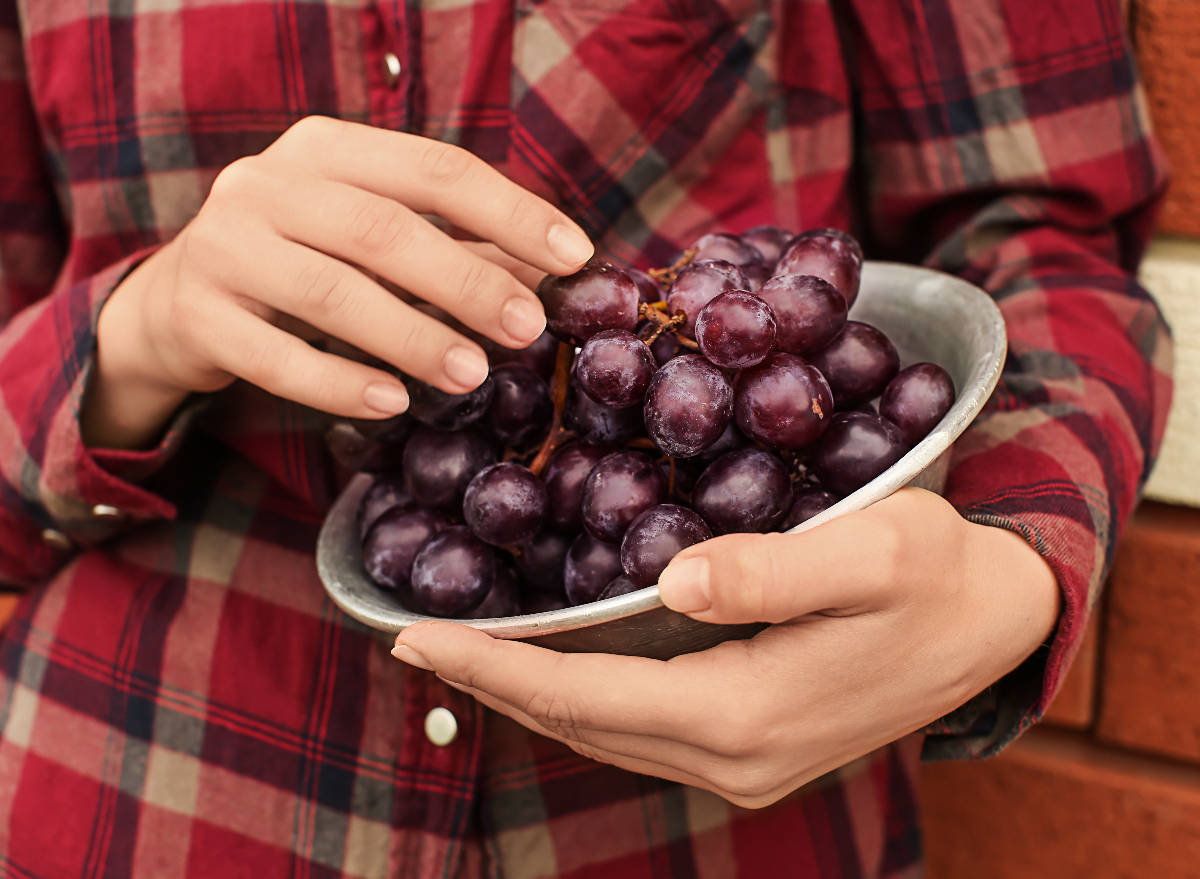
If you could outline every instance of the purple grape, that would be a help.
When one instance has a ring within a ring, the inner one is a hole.
[[[821,371],[828,382],[833,394],[833,399],[839,411],[849,409],[871,400],[882,393],[899,369],[899,356],[894,346],[884,333],[870,325],[854,321],[847,321],[843,330],[828,346],[807,356],[808,361]]]
[[[515,562],[517,569],[529,585],[536,589],[546,591],[561,591],[564,587],[563,573],[566,556],[573,541],[573,536],[569,537],[550,531],[543,531],[520,547],[520,553],[516,557]]]
[[[729,452],[749,446],[750,442],[737,426],[736,421],[731,420],[721,435],[714,443],[703,450],[690,460],[702,463],[708,463]]]
[[[701,475],[692,494],[692,507],[718,535],[739,532],[765,532],[771,530],[787,512],[792,494],[791,481],[787,468],[777,456],[762,449],[750,448],[731,452],[717,459]]]
[[[843,295],[848,309],[853,305],[858,293],[863,259],[861,248],[851,236],[836,229],[815,229],[801,234],[791,241],[775,266],[774,276],[793,274],[816,276],[829,282]]]
[[[567,555],[564,567],[565,595],[572,606],[595,601],[613,579],[622,573],[620,545],[603,542],[586,533],[578,536]]]
[[[596,402],[580,389],[577,382],[572,380],[568,387],[564,416],[564,425],[586,442],[597,444],[616,443],[632,438],[642,433],[644,429],[642,410],[636,406],[623,409],[615,409]]]
[[[681,311],[686,315],[686,319],[678,328],[681,333],[689,338],[694,338],[695,321],[703,306],[718,294],[732,290],[748,290],[749,285],[743,273],[733,264],[718,260],[703,260],[688,264],[680,270],[667,296],[668,314],[672,316]]]
[[[363,435],[352,423],[345,421],[337,421],[330,426],[325,435],[325,441],[335,461],[347,470],[378,473],[396,469],[401,465],[404,448],[403,444],[389,441],[383,441]]]
[[[482,417],[491,401],[494,388],[490,375],[475,389],[465,394],[455,395],[447,393],[427,383],[412,379],[407,384],[410,400],[409,413],[421,423],[440,430],[458,430]]]
[[[607,329],[621,329],[632,331],[637,323],[639,296],[637,285],[626,273],[609,264],[593,260],[573,275],[564,277],[548,276],[539,283],[536,291],[544,306],[549,330],[560,341],[576,346],[581,345],[597,333]]]
[[[724,261],[736,266],[741,270],[747,281],[747,289],[753,291],[770,277],[769,266],[763,254],[753,245],[738,236],[722,233],[710,233],[695,241],[691,247],[697,249],[692,261],[719,260]]]
[[[596,600],[600,601],[639,591],[641,588],[633,584],[628,577],[623,574],[613,580],[599,595]]]
[[[404,449],[403,466],[408,489],[417,502],[425,506],[457,513],[468,485],[477,473],[496,461],[496,450],[491,440],[475,428],[469,428],[459,431],[440,431],[422,426],[413,435]]]
[[[750,228],[741,234],[741,239],[757,249],[769,265],[774,266],[778,261],[787,245],[793,237],[791,232],[778,226],[768,225],[761,225]]]
[[[547,329],[532,343],[524,349],[510,349],[489,341],[485,346],[488,350],[489,363],[493,368],[507,364],[519,364],[527,367],[544,381],[549,382],[555,371],[559,346],[559,342]]]
[[[428,614],[445,617],[451,617],[470,611],[484,600],[493,584],[496,564],[492,548],[481,541],[464,526],[451,526],[442,530],[429,539],[418,553],[413,563],[411,578],[413,600]]]
[[[776,344],[780,350],[793,354],[801,354],[827,346],[842,330],[846,323],[847,308],[844,299],[832,285],[818,277],[807,275],[785,275],[770,279],[758,292],[758,296],[773,310],[778,328]]]
[[[658,367],[662,366],[679,354],[679,346],[673,333],[663,331],[649,346],[650,350]]]
[[[591,471],[601,460],[613,451],[612,447],[576,442],[572,442],[561,447],[551,459],[544,473],[544,479],[548,500],[546,527],[562,534],[574,535],[583,529],[581,505],[584,482]]]
[[[501,445],[519,449],[529,447],[540,441],[548,431],[553,415],[553,405],[546,384],[530,368],[517,364],[506,364],[493,369],[491,376],[494,387],[492,400],[483,419]]]
[[[773,449],[797,449],[815,441],[827,428],[833,413],[833,397],[828,384],[818,370],[796,355],[778,352],[771,355],[760,364],[739,373],[735,391],[735,413],[738,426],[749,438]]]
[[[406,411],[386,419],[365,419],[353,418],[349,421],[362,436],[384,443],[403,445],[420,423]]]
[[[409,585],[414,560],[423,546],[430,538],[450,525],[449,521],[440,514],[420,508],[411,509],[394,508],[383,513],[368,531],[362,546],[363,566],[369,577],[378,585],[391,589],[405,590]]]
[[[485,542],[497,546],[514,546],[532,539],[542,527],[547,504],[546,491],[540,479],[524,466],[513,462],[493,464],[479,472],[472,480],[465,493],[463,504],[463,517],[474,534]]]
[[[482,603],[473,609],[459,614],[459,619],[490,619],[516,616],[521,613],[519,589],[517,579],[508,565],[497,562],[492,585]]]
[[[667,491],[667,480],[662,471],[648,455],[635,451],[625,450],[608,455],[593,468],[584,482],[581,506],[584,529],[596,539],[617,545],[630,522],[646,509],[663,502]]]
[[[685,499],[690,497],[701,472],[694,467],[688,465],[699,460],[698,458],[690,459],[671,459],[661,462],[659,466],[667,478],[670,491],[668,501],[675,499]],[[671,460],[675,461],[673,488],[671,482]]]
[[[652,305],[665,299],[661,286],[651,276],[637,268],[628,268],[626,272],[638,288],[640,301]]]
[[[620,557],[623,570],[634,586],[644,588],[656,584],[662,572],[679,552],[692,545],[710,539],[713,535],[709,528],[697,513],[684,507],[671,504],[662,504],[646,510],[630,526],[621,542]]]
[[[717,440],[730,422],[733,412],[733,388],[728,377],[700,355],[687,354],[672,359],[656,373],[646,396],[644,411],[646,432],[659,448],[672,457],[689,457],[698,453]]]
[[[869,482],[902,458],[909,448],[902,432],[894,424],[878,415],[857,411],[837,413],[812,454],[812,467],[822,486],[839,495],[846,496]]]
[[[402,471],[395,471],[391,473],[378,475],[361,500],[358,513],[360,536],[364,536],[381,514],[397,507],[411,508],[416,504],[407,488]]]
[[[655,360],[648,346],[631,333],[621,330],[606,330],[595,335],[584,344],[575,361],[575,380],[579,387],[597,403],[616,409],[622,409],[638,405],[644,397],[656,368]]]
[[[786,532],[809,520],[838,502],[839,498],[832,493],[818,489],[806,487],[798,489],[792,495],[790,508],[779,527],[780,531]]]
[[[561,610],[572,605],[563,590],[550,592],[536,592],[522,596],[521,607],[521,614],[533,614]]]
[[[718,367],[734,370],[752,366],[764,360],[775,345],[777,332],[775,317],[767,303],[753,294],[740,291],[730,291],[713,298],[701,310],[696,321],[696,340],[703,355]]]
[[[901,431],[910,445],[915,445],[937,425],[954,404],[956,397],[953,381],[945,369],[935,364],[923,362],[908,367],[898,373],[889,383],[883,393],[879,406],[879,414],[896,425]]]

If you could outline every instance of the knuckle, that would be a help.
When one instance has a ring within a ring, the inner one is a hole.
[[[336,120],[320,115],[310,115],[299,120],[287,129],[275,143],[290,153],[293,149],[301,149],[318,144],[326,143],[334,137],[339,126]]]
[[[207,203],[219,205],[229,201],[244,198],[246,193],[261,185],[264,175],[260,160],[255,156],[247,156],[239,159],[224,167],[217,175],[212,184]]]
[[[390,257],[409,249],[414,231],[413,223],[407,221],[397,206],[382,201],[364,200],[352,206],[348,215],[345,228],[352,244],[361,252],[379,257]]]
[[[764,553],[750,541],[739,539],[726,560],[722,574],[714,583],[713,596],[714,608],[720,611],[739,612],[760,617],[766,610],[766,594],[770,573],[769,569],[764,570]]]
[[[421,158],[420,167],[421,172],[434,186],[445,188],[451,187],[463,181],[472,173],[478,160],[465,150],[453,145],[434,143],[428,147]]]
[[[462,262],[454,287],[456,298],[461,308],[471,309],[480,306],[487,300],[489,291],[498,290],[501,282],[497,275],[501,270],[481,259],[473,258]]]
[[[777,786],[775,771],[764,765],[750,760],[735,760],[727,763],[716,771],[709,780],[718,788],[722,796],[738,803],[760,803],[766,805]]]
[[[344,313],[350,298],[348,287],[344,280],[343,273],[333,261],[321,261],[315,264],[306,265],[298,271],[294,287],[294,294],[300,317],[311,317],[317,320],[326,320]]]
[[[291,355],[290,347],[281,340],[274,337],[245,351],[241,377],[250,383],[268,390],[276,386],[282,376],[288,374]]]

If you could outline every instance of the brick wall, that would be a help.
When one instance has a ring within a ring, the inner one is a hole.
[[[1200,404],[1200,85],[1200,0],[1133,0],[1129,13],[1152,118],[1176,175],[1159,231],[1177,237],[1156,242],[1141,276],[1171,321],[1176,339],[1176,401],[1163,460],[1148,489],[1149,500],[1140,505],[1122,541],[1104,600],[1074,667],[1044,722],[994,760],[973,764],[935,764],[924,767],[929,879],[1197,879],[1200,875],[1200,508]]]

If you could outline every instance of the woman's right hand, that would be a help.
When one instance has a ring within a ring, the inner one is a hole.
[[[197,217],[118,286],[101,312],[98,325],[98,362],[83,406],[83,436],[90,446],[130,449],[151,441],[188,393],[217,391],[240,377],[278,396],[341,416],[382,419],[404,411],[409,401],[402,383],[388,372],[314,348],[288,328],[307,327],[339,339],[449,393],[465,393],[484,381],[489,367],[481,346],[395,296],[384,284],[395,285],[457,317],[464,325],[510,348],[524,348],[540,335],[546,322],[538,297],[498,262],[522,263],[553,274],[571,274],[593,254],[585,233],[562,213],[462,149],[425,138],[319,117],[298,121],[263,153],[236,161],[220,173]],[[487,259],[487,245],[464,246],[418,215],[433,214],[497,247],[514,260]]]

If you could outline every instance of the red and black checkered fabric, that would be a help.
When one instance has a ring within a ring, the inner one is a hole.
[[[923,740],[927,758],[990,755],[1038,717],[1063,677],[1161,436],[1170,394],[1170,340],[1154,304],[1132,278],[1165,182],[1116,0],[414,0],[405,3],[362,0],[0,0],[0,388],[0,579],[29,591],[0,645],[0,877],[392,876],[415,877],[915,877],[921,870],[914,767],[921,740],[909,739],[855,762],[762,812],[743,812],[706,793],[592,763],[473,705],[461,694],[389,657],[387,641],[346,618],[324,597],[313,566],[314,536],[338,484],[321,441],[323,418],[239,384],[183,414],[158,449],[142,454],[84,449],[77,418],[94,351],[96,313],[127,270],[192,219],[221,168],[263,148],[300,117],[320,113],[459,143],[572,214],[614,260],[660,265],[700,233],[766,223],[853,228],[874,256],[922,262],[969,278],[995,295],[1009,323],[1010,356],[996,396],[957,446],[948,495],[970,519],[1018,531],[1052,564],[1066,605],[1053,642]],[[422,735],[425,712],[440,704],[458,716],[459,738],[441,748]],[[401,60],[399,81],[388,81],[385,52]]]

